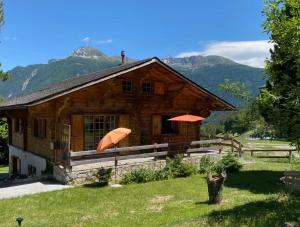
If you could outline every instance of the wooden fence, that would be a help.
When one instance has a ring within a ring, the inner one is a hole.
[[[284,177],[280,179],[285,183],[286,188],[292,192],[298,194],[300,194],[300,171],[285,171],[284,173]]]
[[[250,152],[250,153],[252,157],[263,158],[288,158],[290,162],[292,158],[292,153],[297,151],[297,149],[244,149],[243,152]],[[262,153],[260,152],[265,153],[283,152],[287,154],[285,155],[271,155],[267,154],[255,156],[254,157],[254,153]]]
[[[115,152],[117,156],[116,159],[118,161],[123,160],[143,158],[152,158],[165,157],[170,155],[181,154],[185,154],[187,157],[194,153],[205,153],[214,151],[215,152],[221,153],[224,145],[227,146],[231,146],[230,144],[224,143],[224,139],[214,139],[212,140],[207,140],[187,142],[173,143],[168,143],[148,145],[127,147],[116,148],[108,149],[103,153],[99,153],[94,150],[88,151],[70,152],[69,160],[70,166],[89,164],[102,162],[113,161],[115,160]]]

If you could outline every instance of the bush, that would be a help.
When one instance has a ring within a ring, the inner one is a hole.
[[[237,157],[236,159],[233,154],[229,153],[221,159],[218,163],[219,166],[228,172],[235,172],[239,171],[242,167],[242,164],[238,161]]]
[[[190,163],[183,160],[183,155],[177,155],[174,159],[170,159],[168,158],[166,162],[166,166],[164,167],[164,171],[171,177],[177,178],[178,177],[186,177],[190,176],[196,172],[196,170],[194,166]]]
[[[121,183],[123,184],[138,183],[144,183],[157,180],[157,174],[155,170],[143,168],[139,168],[141,169],[135,169],[130,172],[126,173],[123,175]]]
[[[199,173],[203,174],[205,173],[212,172],[214,168],[215,164],[215,162],[209,157],[211,156],[206,155],[204,156],[200,159],[199,168]]]
[[[107,186],[111,177],[112,173],[112,168],[104,169],[106,168],[101,167],[101,168],[97,170],[97,172],[93,175],[96,177],[98,185],[101,186]]]
[[[166,162],[166,166],[162,169],[158,170],[149,169],[145,168],[136,169],[123,175],[121,183],[125,184],[136,183],[144,183],[152,181],[165,180],[165,179],[181,177],[186,177],[190,176],[196,172],[196,170],[193,166],[193,165],[183,160],[183,156],[181,155],[177,155],[174,159],[170,159],[168,158]]]

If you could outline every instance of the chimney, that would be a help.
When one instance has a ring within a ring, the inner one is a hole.
[[[122,65],[124,65],[126,63],[125,60],[125,52],[123,49],[121,52]]]

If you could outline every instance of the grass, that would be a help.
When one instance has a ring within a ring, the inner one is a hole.
[[[257,162],[256,164],[244,167],[240,173],[230,174],[225,184],[224,195],[224,202],[220,205],[207,205],[208,200],[206,181],[203,175],[195,175],[189,178],[175,179],[151,183],[126,185],[119,189],[88,187],[77,187],[65,190],[40,194],[5,200],[0,200],[1,219],[0,226],[15,226],[15,217],[20,216],[24,217],[24,226],[190,226],[278,226],[286,221],[300,221],[296,218],[300,217],[300,199],[289,197],[282,193],[283,187],[278,179],[282,176],[282,171],[290,167],[288,163],[271,163]]]
[[[8,166],[0,166],[0,173],[8,173],[9,169]]]

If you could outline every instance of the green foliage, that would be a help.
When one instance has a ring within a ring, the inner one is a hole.
[[[190,163],[184,160],[183,159],[183,155],[178,155],[173,159],[168,158],[166,162],[167,162],[165,168],[164,168],[166,172],[170,173],[171,177],[175,178],[180,177],[186,177],[190,176],[196,172],[196,171],[193,165]]]
[[[211,156],[206,155],[201,158],[199,164],[199,173],[203,173],[202,174],[206,173],[210,173],[220,175],[223,171],[230,172],[235,172],[239,171],[242,167],[242,165],[238,160],[238,159],[233,156],[233,155],[229,153],[221,159],[219,160],[215,160],[211,158]]]
[[[246,103],[248,103],[252,98],[253,100],[253,96],[250,90],[246,85],[246,84],[239,81],[232,81],[228,79],[225,79],[223,83],[219,84],[219,86],[220,90],[226,93],[229,93],[233,95],[240,100]]]
[[[300,82],[300,0],[267,0],[264,12],[266,19],[264,24],[264,28],[267,33],[270,34],[270,39],[274,46],[274,50],[271,50],[271,58],[266,61],[266,74],[267,84],[266,88],[262,90],[260,95],[257,99],[261,113],[267,122],[273,125],[276,134],[286,136],[288,140],[300,147],[300,94],[299,90]]]
[[[242,165],[234,155],[230,153],[227,154],[227,155],[222,158],[219,162],[219,164],[222,168],[228,172],[238,172],[242,167]]]
[[[157,175],[155,170],[146,168],[138,168],[140,169],[135,169],[129,172],[125,173],[122,177],[122,179],[121,183],[123,184],[138,183],[145,183],[158,180],[157,179]]]
[[[98,169],[94,174],[95,178],[96,177],[98,185],[101,186],[107,186],[112,175],[112,168],[107,168],[107,169],[102,167]]]
[[[297,170],[300,171],[300,157],[293,157],[291,164],[292,164],[292,168],[293,170]]]
[[[178,155],[173,159],[169,159],[169,157],[166,161],[166,165],[163,169],[157,170],[146,168],[135,169],[123,175],[121,183],[125,184],[136,183],[144,183],[148,182],[168,179],[173,178],[186,177],[191,176],[191,175],[196,173],[196,170],[194,166],[190,163],[184,160],[182,155]]]

